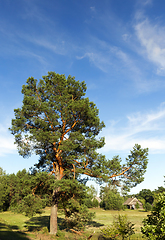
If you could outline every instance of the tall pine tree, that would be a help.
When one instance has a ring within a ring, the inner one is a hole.
[[[117,157],[107,161],[104,156],[96,151],[104,146],[104,138],[97,138],[105,123],[99,121],[98,110],[95,104],[85,97],[86,87],[85,82],[76,81],[75,78],[70,76],[66,79],[65,75],[60,75],[53,72],[48,72],[48,75],[43,77],[39,82],[32,77],[27,80],[26,84],[22,88],[22,94],[24,95],[22,107],[14,110],[16,118],[12,120],[11,132],[15,137],[15,143],[17,144],[19,154],[25,157],[29,157],[33,153],[39,156],[39,162],[35,166],[55,175],[56,180],[59,182],[63,179],[73,179],[77,178],[81,175],[85,175],[105,181],[109,179],[114,179],[114,183],[117,181],[113,178],[119,177],[117,182],[121,180],[128,173],[129,178],[126,178],[124,185],[128,187],[135,185],[143,180],[143,175],[147,166],[147,161],[148,149],[141,149],[140,145],[136,145],[128,158],[125,165],[121,165],[121,160]],[[57,230],[57,213],[60,187],[56,187],[53,192],[53,196],[50,221],[50,234],[56,234]],[[130,173],[132,168],[133,175]]]

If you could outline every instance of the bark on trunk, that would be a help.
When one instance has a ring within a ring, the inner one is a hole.
[[[50,234],[56,234],[57,232],[58,225],[57,223],[57,219],[58,203],[58,195],[59,189],[55,190],[53,192],[53,197],[51,210],[50,223]]]
[[[60,187],[59,187],[53,191],[52,204],[51,210],[50,223],[50,234],[56,234],[57,232],[58,225],[57,220],[58,204],[59,197]],[[56,171],[55,176],[56,180],[58,180],[58,181],[62,179],[63,175],[63,170],[65,170],[61,167],[60,167],[56,164],[52,166],[55,168],[55,173]]]

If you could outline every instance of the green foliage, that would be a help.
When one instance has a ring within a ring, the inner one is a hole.
[[[159,187],[153,191],[153,194],[158,194],[164,192],[165,192],[165,188],[162,186],[160,187]],[[164,182],[165,182],[165,181],[164,180]]]
[[[97,207],[99,206],[99,203],[97,199],[94,198],[97,196],[97,192],[92,184],[90,187],[87,187],[86,192],[86,196],[84,200],[84,203],[88,208]]]
[[[101,172],[98,167],[100,159],[106,159],[103,156],[98,154],[96,150],[104,146],[104,138],[96,139],[96,137],[104,126],[104,122],[100,122],[98,115],[98,110],[95,104],[85,97],[86,87],[85,82],[76,81],[75,78],[70,76],[66,79],[65,75],[60,75],[53,72],[48,72],[48,75],[43,77],[37,84],[37,80],[32,77],[27,80],[27,84],[22,86],[22,92],[24,96],[22,107],[14,110],[15,114],[15,119],[12,120],[11,132],[15,137],[15,142],[18,147],[19,154],[25,157],[29,157],[33,152],[40,157],[39,162],[35,167],[44,169],[50,166],[49,171],[53,170],[53,162],[57,165],[59,170],[63,170],[63,174],[59,177],[68,176],[74,176],[73,165],[76,167],[76,174],[86,173],[92,176],[98,176]],[[88,156],[88,163],[86,166],[86,160]]]
[[[99,111],[94,103],[85,98],[86,86],[85,82],[76,81],[74,77],[56,74],[55,72],[48,72],[48,75],[43,77],[39,82],[32,77],[27,80],[26,85],[22,85],[23,103],[22,107],[14,110],[16,119],[12,119],[12,125],[10,129],[11,133],[15,136],[15,144],[17,144],[19,154],[24,157],[29,157],[33,153],[39,156],[39,163],[35,165],[37,168],[55,172],[58,179],[75,176],[77,177],[83,174],[96,178],[100,181],[109,181],[117,184],[123,180],[123,188],[128,189],[143,181],[143,176],[146,170],[148,161],[147,157],[148,153],[148,149],[142,149],[140,145],[136,144],[130,154],[126,159],[126,163],[122,165],[119,156],[112,157],[112,160],[106,160],[105,155],[99,154],[97,150],[104,146],[104,138],[95,138],[105,126],[100,120],[98,115]],[[119,179],[115,180],[117,175]],[[128,177],[124,178],[126,174]]]
[[[5,211],[9,208],[10,204],[10,191],[9,186],[8,175],[6,175],[5,170],[4,172],[2,168],[0,168],[0,211]]]
[[[92,199],[91,199],[87,197],[84,201],[84,203],[88,208],[92,208],[93,207],[93,203]]]
[[[87,223],[92,220],[92,219],[95,215],[95,213],[90,213],[85,205],[85,201],[87,197],[87,193],[86,188],[83,184],[79,182],[75,179],[62,179],[61,181],[57,181],[56,180],[54,188],[56,189],[60,189],[58,190],[59,198],[58,196],[59,202],[59,208],[60,208],[64,209],[65,219],[63,226],[68,227],[66,228],[71,228],[79,230],[84,229]]]
[[[123,168],[127,168],[128,170],[126,173],[127,178],[125,178],[125,174],[121,175],[121,178],[124,179],[122,189],[123,187],[123,191],[128,190],[132,187],[133,187],[140,183],[144,180],[144,178],[143,176],[146,171],[148,162],[148,157],[147,159],[148,153],[148,148],[142,149],[140,145],[139,144],[135,144],[135,145],[126,159],[126,164],[123,165]]]
[[[145,199],[141,198],[138,198],[139,201],[143,204],[143,208],[144,208],[146,201],[145,203]]]
[[[14,209],[16,212],[20,213],[24,213],[25,215],[26,216],[31,217],[38,213],[40,214],[44,211],[40,210],[43,209],[46,205],[44,201],[40,198],[36,196],[31,195],[33,194],[28,194],[28,195],[24,197]]]
[[[149,189],[142,189],[137,195],[136,193],[136,197],[139,199],[140,198],[144,199],[146,203],[153,204],[154,199],[154,195],[152,191]]]
[[[140,206],[138,202],[135,204],[135,208],[138,209],[139,209]]]
[[[49,233],[49,231],[47,227],[43,227],[42,229],[42,233]]]
[[[18,171],[18,173],[16,174],[5,175],[0,177],[0,210],[3,211],[7,210],[9,208],[14,211],[20,212],[24,212],[24,214],[28,216],[32,216],[37,213],[39,213],[39,208],[41,209],[45,206],[49,206],[51,201],[52,189],[54,186],[54,178],[51,177],[53,176],[49,176],[44,172],[40,172],[32,175],[28,173],[24,168],[22,171]]]
[[[56,234],[57,237],[61,238],[65,236],[65,232],[63,232],[59,230],[58,230]]]
[[[99,203],[97,199],[95,197],[92,202],[93,207],[98,207],[99,205]]]
[[[30,156],[34,153],[39,156],[39,161],[35,166],[34,172],[39,170],[46,171],[55,175],[55,179],[59,181],[63,180],[80,179],[81,176],[84,175],[96,178],[98,182],[104,181],[119,185],[122,180],[122,186],[126,191],[143,181],[143,176],[146,170],[148,161],[148,149],[142,149],[140,145],[136,144],[128,157],[125,164],[121,164],[121,159],[117,155],[111,160],[107,160],[104,155],[98,153],[98,149],[102,148],[105,143],[104,138],[98,138],[97,136],[105,125],[100,120],[98,115],[99,111],[94,103],[85,98],[86,86],[85,82],[76,81],[74,77],[68,76],[66,79],[65,75],[60,75],[54,72],[48,72],[48,75],[43,77],[38,81],[32,77],[28,78],[25,85],[22,86],[23,102],[22,107],[14,110],[15,117],[12,121],[12,125],[9,131],[14,135],[19,154],[25,158]],[[53,190],[53,203],[57,208],[57,203],[60,201],[65,209],[67,205],[65,200],[71,197],[69,193],[60,195],[62,186],[56,182],[56,189]],[[12,206],[17,205],[23,197],[20,191],[14,195]],[[42,193],[40,186],[36,191]],[[74,192],[74,186],[69,189]],[[19,188],[24,190],[23,185]],[[30,182],[29,177],[26,182]],[[30,193],[27,188],[26,192]]]
[[[107,227],[102,229],[101,232],[103,239],[113,239],[118,238],[116,237],[120,235],[119,234],[118,230],[115,225],[111,225]]]
[[[92,199],[97,196],[97,192],[93,185],[90,185],[90,187],[87,187],[87,193],[88,197]]]
[[[148,215],[146,219],[143,220],[143,226],[141,229],[141,231],[148,239],[153,240],[157,239],[162,240],[164,240],[165,238],[165,193],[160,193],[155,201],[153,208],[150,215]]]
[[[135,233],[134,230],[134,224],[128,221],[127,216],[125,215],[119,215],[115,217],[113,218],[115,218],[112,224],[112,225],[107,228],[102,229],[101,231],[103,235],[105,238],[109,238],[113,239],[117,237],[117,236],[121,236],[123,240],[129,237]]]
[[[152,205],[150,203],[146,202],[144,206],[145,211],[147,212],[151,211],[152,207]]]
[[[106,186],[101,188],[101,192],[102,202],[100,203],[100,207],[105,209],[106,210],[119,210],[123,209],[123,204],[124,200],[122,196],[120,196],[120,195],[115,188],[113,188]]]
[[[1,177],[6,175],[6,171],[4,171],[0,166],[0,179]]]
[[[66,211],[66,215],[65,219],[64,224],[67,228],[72,229],[70,228],[77,230],[84,230],[88,222],[92,220],[92,219],[95,215],[95,213],[90,213],[88,209],[85,205],[81,204],[80,206],[79,202],[73,199],[71,199],[68,203]]]

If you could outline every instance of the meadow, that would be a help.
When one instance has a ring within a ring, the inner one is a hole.
[[[142,221],[149,213],[145,212],[141,210],[134,210],[116,211],[99,209],[92,209],[89,211],[95,212],[96,216],[90,224],[86,228],[85,232],[81,236],[73,233],[69,231],[63,230],[61,222],[64,217],[63,213],[59,211],[58,218],[60,232],[59,230],[59,236],[53,236],[48,233],[49,224],[50,208],[46,208],[43,214],[39,215],[29,218],[21,214],[17,214],[10,211],[2,212],[0,214],[0,240],[35,240],[33,239],[39,240],[64,239],[68,240],[75,239],[85,239],[93,233],[92,240],[97,240],[100,233],[101,228],[103,228],[111,224],[113,220],[113,217],[120,214],[127,215],[128,220],[135,224],[135,234],[130,237],[131,240],[136,239],[142,239],[142,235],[140,231],[140,227],[142,226]]]

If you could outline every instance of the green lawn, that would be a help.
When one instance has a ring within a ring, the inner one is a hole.
[[[46,208],[45,212],[41,215],[37,215],[30,219],[23,215],[14,213],[9,211],[0,213],[0,240],[23,240],[34,239],[38,240],[59,239],[85,239],[84,236],[79,237],[75,234],[63,231],[66,237],[56,237],[52,236],[47,233],[43,233],[45,227],[49,227],[49,222],[50,208]],[[95,231],[95,235],[91,238],[94,240],[98,239],[100,233],[100,229],[107,226],[111,224],[113,220],[113,216],[120,214],[126,215],[131,222],[135,224],[135,228],[136,234],[129,239],[141,239],[140,226],[141,228],[142,221],[147,215],[148,213],[141,211],[136,210],[114,211],[98,209],[91,209],[90,211],[96,211],[96,218],[91,222],[89,226],[87,226],[85,234],[88,236]],[[59,225],[62,230],[60,223],[63,217],[64,217],[62,213],[59,213],[58,217]]]

